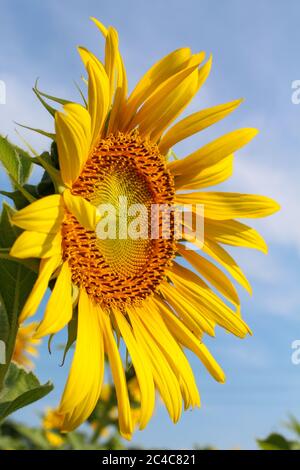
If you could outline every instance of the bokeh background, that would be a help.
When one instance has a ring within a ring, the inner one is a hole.
[[[176,427],[171,423],[163,407],[158,405],[155,415],[147,429],[136,433],[132,443],[147,448],[192,448],[194,444],[211,444],[219,448],[255,448],[255,438],[264,436],[278,428],[291,412],[300,418],[300,366],[292,363],[292,342],[300,338],[300,291],[299,287],[300,221],[298,204],[300,200],[300,157],[299,152],[300,107],[292,103],[292,80],[300,79],[299,28],[300,4],[298,0],[253,0],[249,1],[231,0],[111,0],[50,0],[0,0],[0,77],[7,85],[7,104],[0,106],[0,132],[20,144],[13,121],[52,131],[51,118],[30,91],[37,77],[42,90],[54,95],[74,99],[78,98],[73,81],[80,82],[83,68],[76,50],[76,45],[84,45],[101,55],[104,41],[88,17],[96,15],[105,25],[114,25],[118,30],[131,88],[148,67],[164,55],[179,47],[189,46],[195,51],[203,50],[213,54],[213,69],[209,79],[189,108],[189,112],[242,97],[246,100],[235,113],[217,125],[177,146],[176,151],[183,156],[224,133],[243,126],[259,127],[260,133],[255,141],[236,155],[234,176],[222,188],[271,196],[281,203],[282,211],[271,218],[254,223],[269,242],[269,256],[251,251],[233,250],[253,285],[253,297],[241,292],[243,314],[255,335],[241,341],[219,330],[215,338],[206,341],[226,371],[227,382],[224,386],[214,382],[195,358],[191,359],[202,397],[202,407],[192,412],[186,412]],[[32,425],[39,422],[39,414],[45,406],[56,406],[68,371],[68,363],[63,367],[59,367],[62,352],[57,346],[50,357],[44,344],[37,362],[36,373],[42,381],[53,380],[56,388],[47,398],[19,412],[15,418]],[[39,152],[49,148],[48,140],[27,131],[21,132]],[[2,170],[0,178],[2,188],[8,184]],[[56,344],[60,344],[63,338],[57,337]]]

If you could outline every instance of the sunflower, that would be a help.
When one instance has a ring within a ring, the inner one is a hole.
[[[51,446],[56,448],[61,447],[64,443],[64,437],[59,434],[59,430],[61,426],[61,422],[62,418],[60,414],[55,410],[50,408],[45,411],[42,421],[42,426],[47,440]]]
[[[257,232],[236,219],[268,216],[275,212],[279,205],[265,196],[206,191],[207,187],[221,183],[232,174],[234,152],[249,142],[258,132],[253,128],[240,129],[224,135],[182,159],[171,160],[172,146],[217,122],[239,106],[241,99],[200,111],[173,123],[205,82],[211,69],[211,57],[205,62],[205,53],[192,54],[189,48],[175,50],[151,67],[128,97],[126,72],[119,49],[117,31],[112,27],[106,28],[98,20],[92,19],[105,38],[105,64],[86,48],[80,47],[79,52],[87,73],[88,96],[83,105],[60,100],[64,108],[55,112],[55,133],[59,162],[59,176],[56,180],[57,193],[38,200],[13,215],[13,223],[24,230],[12,248],[11,255],[18,258],[41,258],[39,276],[19,319],[23,321],[35,313],[45,293],[50,280],[56,279],[43,319],[37,329],[36,338],[54,334],[69,324],[74,315],[78,316],[76,348],[70,372],[58,410],[63,419],[61,425],[63,432],[73,430],[90,416],[101,393],[106,353],[116,389],[118,404],[120,433],[126,438],[131,438],[133,423],[128,390],[122,357],[125,345],[137,378],[141,397],[139,425],[142,430],[151,418],[155,403],[155,390],[159,392],[173,422],[179,421],[183,401],[185,409],[200,405],[199,393],[184,348],[191,350],[218,382],[225,382],[224,372],[203,343],[204,334],[215,336],[215,327],[219,326],[239,337],[244,338],[250,331],[240,314],[239,296],[226,272],[250,292],[250,286],[243,272],[222,245],[231,245],[258,249],[266,252],[266,244]],[[182,241],[177,241],[174,225],[168,238],[161,233],[154,239],[131,239],[121,236],[114,239],[105,239],[97,237],[97,228],[102,219],[97,208],[104,203],[115,207],[121,197],[125,197],[129,204],[142,204],[149,209],[156,203],[168,207],[185,204],[203,204],[205,209],[205,242],[184,232],[183,238],[201,248],[203,254],[187,249]]]
[[[31,323],[27,325],[20,326],[17,334],[15,346],[12,358],[12,360],[18,364],[30,369],[32,369],[34,365],[32,361],[28,356],[37,357],[38,354],[37,347],[40,343],[39,339],[33,338],[38,324],[36,323]]]

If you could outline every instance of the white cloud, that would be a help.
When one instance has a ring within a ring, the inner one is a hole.
[[[281,210],[266,221],[255,221],[255,227],[263,227],[263,231],[268,241],[272,241],[284,245],[289,245],[297,249],[300,256],[300,226],[299,209],[300,193],[299,178],[296,172],[291,169],[285,168],[283,164],[281,168],[272,167],[270,163],[267,165],[247,158],[236,161],[235,179],[238,183],[239,189],[246,192],[268,195],[278,201],[281,206]]]

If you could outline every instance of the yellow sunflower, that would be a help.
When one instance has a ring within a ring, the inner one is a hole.
[[[38,355],[37,347],[40,343],[39,339],[33,338],[38,324],[34,322],[30,324],[19,327],[16,339],[15,347],[13,353],[12,360],[18,364],[30,369],[34,367],[32,360],[27,356],[37,357]]]
[[[61,428],[62,416],[55,410],[50,408],[46,410],[46,411],[42,421],[42,426],[44,430],[46,438],[51,446],[56,448],[62,446],[64,442],[63,436],[59,435],[59,429]]]
[[[219,138],[182,159],[170,161],[170,149],[180,141],[204,129],[228,115],[240,104],[240,100],[197,112],[172,125],[208,77],[211,67],[211,57],[204,63],[205,53],[192,54],[189,48],[177,49],[152,66],[128,97],[126,73],[118,44],[118,34],[113,27],[106,28],[98,20],[92,19],[105,38],[105,64],[85,48],[80,47],[79,52],[87,72],[88,97],[84,104],[64,103],[63,110],[55,112],[55,138],[59,157],[60,179],[57,183],[58,193],[36,201],[14,215],[13,223],[25,230],[12,247],[11,255],[20,258],[41,258],[39,277],[21,315],[21,322],[35,313],[46,291],[50,279],[57,279],[42,321],[38,327],[36,337],[57,333],[71,321],[74,305],[78,306],[78,325],[76,347],[69,376],[58,411],[63,417],[61,427],[65,432],[74,429],[90,416],[100,395],[104,372],[104,354],[108,359],[117,393],[120,433],[130,439],[133,429],[133,421],[120,344],[120,338],[124,341],[137,377],[141,398],[139,425],[142,430],[151,418],[155,403],[155,389],[159,392],[173,422],[179,421],[183,401],[185,409],[201,405],[192,370],[182,348],[187,348],[196,354],[217,381],[224,382],[224,373],[203,343],[204,333],[214,336],[216,324],[239,337],[245,337],[250,330],[241,317],[237,291],[224,270],[249,291],[249,283],[238,265],[222,246],[223,244],[255,248],[266,251],[266,244],[257,232],[235,219],[267,216],[278,210],[278,205],[269,198],[253,195],[205,191],[207,187],[221,183],[232,174],[233,153],[250,141],[258,132],[254,129],[240,129]],[[204,256],[186,249],[176,238],[174,227],[169,237],[159,236],[153,239],[129,239],[120,235],[115,239],[102,239],[97,236],[97,228],[101,217],[97,208],[103,203],[116,206],[121,196],[127,198],[128,204],[142,204],[149,209],[155,204],[169,206],[187,204],[203,204],[205,211],[205,235],[203,247],[200,239],[192,240],[203,250]],[[194,272],[178,263],[178,259],[188,261]],[[208,257],[219,264],[223,270],[210,261]]]

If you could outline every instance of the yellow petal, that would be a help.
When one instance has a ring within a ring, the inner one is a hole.
[[[64,112],[56,112],[55,117],[56,140],[57,142],[60,167],[62,178],[65,184],[69,186],[77,179],[88,157],[89,151],[91,144],[91,119],[87,110],[83,107],[81,105],[72,103],[64,106]]]
[[[116,133],[120,128],[120,121],[122,117],[125,113],[126,100],[127,96],[127,90],[128,86],[125,66],[124,65],[123,60],[119,52],[118,52],[116,64],[117,86],[109,120],[107,134]]]
[[[74,215],[80,224],[87,230],[91,231],[95,231],[98,219],[96,207],[89,202],[81,196],[74,196],[67,188],[63,194],[64,201],[69,212]]]
[[[143,314],[140,318],[142,322],[166,357],[173,371],[182,385],[182,392],[184,396],[185,408],[200,406],[200,399],[199,394],[191,367],[184,353],[172,335],[161,317],[157,305],[150,299],[144,303],[145,306]]]
[[[100,138],[108,114],[110,103],[110,87],[108,78],[105,70],[101,63],[98,67],[94,62],[90,61],[87,65],[88,77],[88,109],[91,116],[92,142],[95,144],[98,138]]]
[[[204,317],[203,316],[200,308],[195,308],[191,303],[189,297],[181,295],[178,291],[168,284],[163,283],[160,285],[160,289],[165,299],[191,331],[198,337],[201,337],[202,333],[204,332],[211,336],[215,336],[214,329],[214,324],[211,320]]]
[[[252,289],[250,283],[241,269],[229,253],[221,246],[217,243],[205,237],[204,243],[200,240],[196,239],[185,232],[184,232],[182,236],[187,241],[193,244],[220,264],[224,267],[239,284],[247,290],[250,295],[252,294]]]
[[[128,393],[126,380],[123,366],[116,342],[114,338],[109,316],[105,311],[102,311],[100,316],[104,335],[105,347],[108,357],[114,382],[116,389],[117,398],[118,402],[119,418],[120,432],[123,437],[130,440],[133,430],[133,426]]]
[[[174,120],[181,111],[187,105],[198,89],[198,68],[199,62],[180,71],[167,80],[153,93],[136,114],[130,126],[132,128],[139,126],[140,133],[150,137],[158,132],[158,127],[162,133],[165,123]]]
[[[198,71],[197,67],[203,58],[200,53],[198,60],[192,59],[193,65],[172,77],[163,84],[149,99],[137,114],[132,123],[138,122],[140,132],[150,137],[152,141],[156,141],[160,138],[163,131],[170,125],[189,103],[207,77],[209,73],[211,65],[211,59]]]
[[[158,300],[154,299],[158,306],[161,312],[163,318],[167,324],[174,337],[176,337],[181,344],[191,350],[203,363],[207,369],[215,379],[219,382],[225,382],[225,377],[224,373],[221,368],[210,353],[202,342],[201,343],[184,324],[184,323],[179,320],[164,303]]]
[[[164,402],[171,418],[175,424],[179,419],[181,414],[182,402],[182,398],[179,383],[169,364],[164,355],[143,325],[140,320],[140,315],[137,314],[137,309],[129,309],[127,313],[128,313],[133,329],[136,338],[143,353],[148,356],[151,362],[154,380],[162,399]],[[143,309],[141,309],[141,316],[143,312]]]
[[[233,153],[251,141],[256,136],[258,131],[256,129],[248,128],[243,129],[239,129],[225,135],[204,146],[183,159],[171,162],[168,166],[173,175],[185,175],[187,179],[190,175],[191,179],[202,170],[212,165],[214,165],[224,158]]]
[[[187,66],[190,60],[191,52],[189,48],[181,48],[183,49],[178,49],[172,52],[153,65],[146,73],[138,83],[128,99],[128,105],[126,111],[126,117],[124,117],[123,128],[125,129],[139,108],[160,85],[174,75]]]
[[[141,405],[140,424],[140,428],[144,429],[153,413],[155,401],[155,392],[150,362],[146,356],[141,356],[139,348],[131,329],[123,314],[115,309],[114,315],[116,322],[132,360],[133,365],[138,381],[141,394]]]
[[[117,130],[121,130],[120,123],[120,119],[122,115],[125,115],[124,110],[127,93],[127,81],[126,70],[124,66],[123,60],[119,50],[118,41],[118,33],[113,27],[107,28],[98,20],[94,18],[91,18],[99,29],[106,40],[105,62],[105,66],[110,83],[109,92],[110,100],[110,104],[114,95],[113,103],[108,122],[107,135]]]
[[[152,141],[156,141],[160,140],[162,134],[176,118],[186,107],[196,94],[200,88],[205,82],[209,75],[211,68],[212,60],[211,56],[206,64],[201,67],[202,68],[196,70],[197,77],[197,81],[192,80],[193,74],[190,78],[186,80],[187,84],[187,89],[181,91],[181,97],[176,100],[170,108],[170,109],[165,112],[164,116],[160,118],[156,126],[152,131],[150,136]],[[201,54],[200,54],[198,59],[202,61]],[[196,61],[196,62],[198,66],[198,61]]]
[[[78,48],[78,52],[83,63],[86,69],[87,69],[88,63],[92,62],[95,68],[97,68],[100,70],[104,69],[103,68],[103,65],[101,61],[90,51],[86,48],[81,46],[79,47]]]
[[[61,244],[62,240],[60,232],[56,234],[50,233],[45,233],[30,231],[24,231],[17,239],[12,247],[10,251],[10,256],[22,259],[31,258],[48,258],[57,255],[61,254],[62,250]]]
[[[99,323],[99,310],[92,303],[85,291],[83,289],[80,293],[78,312],[78,328],[75,352],[69,376],[61,401],[58,412],[64,416],[64,420],[62,427],[62,431],[70,431],[86,420],[90,415],[95,407],[100,395],[104,371],[104,354],[103,335]]]
[[[83,134],[86,140],[90,142],[91,136],[91,123],[89,115],[87,112],[86,108],[79,104],[75,103],[69,103],[64,106],[64,110],[67,115],[71,118],[73,118],[73,122]],[[85,145],[82,141],[83,147]]]
[[[218,262],[224,267],[225,267],[235,280],[243,287],[247,290],[249,294],[252,294],[252,289],[250,283],[241,269],[229,253],[222,247],[220,245],[209,240],[206,240],[202,249],[206,253]]]
[[[181,85],[175,90],[168,95],[161,107],[157,107],[157,110],[151,114],[153,120],[152,123],[146,121],[140,129],[140,132],[150,136],[151,141],[158,142],[163,132],[181,113],[187,106],[195,95],[198,90],[198,80],[197,69],[194,73],[182,81]]]
[[[73,308],[72,303],[72,294],[71,290],[72,286],[71,281],[71,273],[67,262],[65,262],[62,267],[47,305],[43,320],[38,327],[35,338],[40,338],[47,335],[56,333],[65,327],[70,321],[72,317]]]
[[[205,217],[217,220],[223,220],[235,218],[256,218],[268,216],[279,210],[279,206],[277,202],[267,197],[263,196],[224,192],[195,192],[193,193],[180,195],[176,195],[176,201],[182,204],[203,204]]]
[[[188,296],[193,305],[198,305],[205,316],[235,335],[239,337],[245,337],[250,331],[245,322],[218,297],[198,276],[191,271],[176,263],[174,263],[170,271],[168,271],[168,275],[179,291],[184,296]]]
[[[116,69],[118,57],[118,33],[113,27],[109,27],[108,32],[106,37],[105,52],[105,69],[109,80],[110,88],[110,101],[112,101],[113,93],[114,95],[115,87]]]
[[[267,253],[267,246],[265,241],[261,235],[254,229],[236,220],[228,220],[222,221],[209,219],[205,219],[205,237],[215,242],[236,246],[251,248],[260,250],[264,253]]]
[[[34,315],[40,304],[45,294],[48,287],[48,284],[52,275],[58,267],[61,262],[61,256],[53,256],[55,257],[48,258],[41,261],[40,266],[39,274],[34,286],[31,292],[26,301],[19,318],[19,324],[23,323],[26,319]]]
[[[46,233],[55,233],[60,229],[64,214],[63,206],[61,196],[57,194],[55,194],[40,199],[36,201],[15,213],[11,219],[14,224],[23,229],[31,231]]]
[[[106,27],[97,19],[94,17],[90,17],[90,18],[99,29],[104,37],[106,37],[108,33],[108,31]]]
[[[225,274],[212,263],[208,260],[194,251],[192,250],[188,250],[182,245],[178,243],[177,248],[180,254],[202,275],[222,294],[230,301],[237,306],[239,303],[239,298],[236,289],[232,283]]]
[[[197,175],[197,173],[192,177],[189,175],[182,175],[175,177],[175,190],[191,189],[201,189],[203,188],[217,185],[225,181],[232,176],[233,170],[233,163],[234,159],[233,155],[230,155],[215,164],[202,169]]]
[[[239,106],[242,100],[236,100],[229,103],[223,104],[207,109],[202,110],[191,115],[177,123],[165,133],[160,142],[159,147],[161,153],[166,154],[170,148],[174,146],[177,143],[196,133],[197,133],[219,121],[232,112]]]

